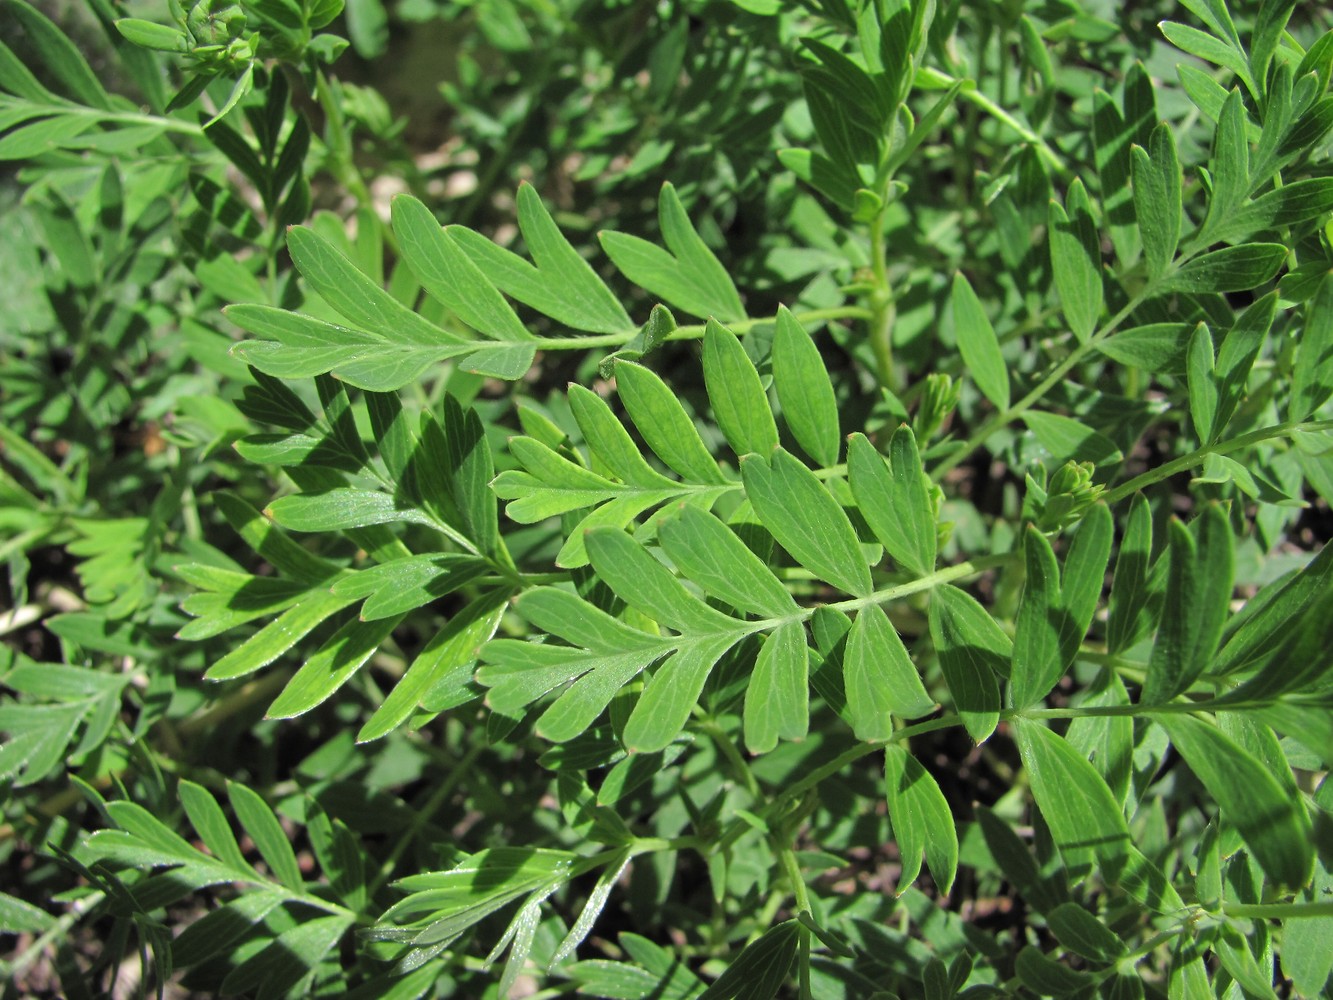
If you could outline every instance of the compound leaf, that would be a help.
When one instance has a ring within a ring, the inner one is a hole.
[[[1010,398],[1008,368],[1001,353],[998,338],[980,300],[966,277],[960,272],[954,275],[952,290],[952,304],[955,335],[966,370],[983,394],[1000,410],[1008,409]]]

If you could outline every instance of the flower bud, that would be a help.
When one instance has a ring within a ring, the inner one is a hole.
[[[960,400],[961,384],[953,380],[949,375],[941,373],[933,373],[927,376],[915,418],[913,429],[918,442],[928,441],[951,415]]]
[[[1029,475],[1027,479],[1027,493],[1024,500],[1023,516],[1034,523],[1041,532],[1054,532],[1078,521],[1088,509],[1096,503],[1104,491],[1104,487],[1093,482],[1095,467],[1091,462],[1078,463],[1070,461],[1056,471],[1044,487]]]

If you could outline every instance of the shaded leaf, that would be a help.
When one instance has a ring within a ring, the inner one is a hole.
[[[1174,257],[1179,240],[1182,214],[1182,178],[1173,132],[1166,124],[1160,124],[1152,131],[1147,151],[1137,147],[1132,150],[1132,167],[1135,213],[1143,245],[1144,259],[1150,279],[1160,278],[1166,271]]]
[[[930,630],[942,671],[958,712],[972,738],[979,743],[988,738],[997,726],[1001,704],[997,676],[1007,674],[1012,653],[1012,642],[980,604],[968,594],[946,584],[933,590],[930,605]]]
[[[1058,681],[1065,669],[1061,647],[1062,632],[1066,629],[1058,563],[1047,539],[1033,525],[1028,525],[1024,535],[1025,583],[1016,618],[1012,665],[1010,673],[1010,697],[1013,709],[1025,709],[1042,700]]]
[[[1311,876],[1314,855],[1310,820],[1300,798],[1289,795],[1263,764],[1211,725],[1188,715],[1155,716],[1155,721],[1165,729],[1174,746],[1219,805],[1223,817],[1237,828],[1250,851],[1271,880],[1292,889],[1303,888]]]
[[[1287,413],[1289,421],[1302,421],[1318,409],[1333,393],[1333,274],[1325,274],[1314,295],[1303,308],[1304,328],[1298,341],[1293,365],[1291,394]]]
[[[1131,504],[1124,535],[1115,566],[1109,604],[1107,640],[1108,651],[1114,653],[1127,649],[1152,627],[1144,619],[1149,607],[1148,575],[1152,548],[1152,515],[1146,499],[1141,493],[1136,494]]]
[[[1188,689],[1213,659],[1228,612],[1234,577],[1234,541],[1226,515],[1218,505],[1210,504],[1195,523],[1197,537],[1177,521],[1171,521],[1170,562],[1162,622],[1148,666],[1142,697],[1147,705],[1166,702]]]
[[[955,334],[966,370],[983,394],[1000,410],[1006,410],[1010,401],[1008,368],[1001,353],[998,338],[980,300],[966,277],[960,272],[954,275],[952,290],[952,304]]]
[[[1221,650],[1209,666],[1210,676],[1225,676],[1255,665],[1255,661],[1279,646],[1300,619],[1316,606],[1321,596],[1326,594],[1333,578],[1333,547],[1326,545],[1313,560],[1297,573],[1271,584],[1248,602],[1240,614],[1228,624]]]
[[[771,1000],[777,993],[786,979],[796,955],[800,926],[796,920],[790,920],[769,928],[761,937],[747,946],[710,987],[698,996],[697,1000]]]
[[[1046,914],[1047,925],[1060,943],[1080,956],[1094,962],[1111,963],[1123,956],[1128,948],[1120,936],[1080,904],[1066,901]]]
[[[1087,341],[1096,329],[1103,302],[1103,287],[1100,242],[1090,200],[1080,179],[1076,178],[1069,187],[1064,208],[1052,200],[1049,215],[1049,236],[1051,265],[1063,312],[1071,330],[1080,341]]]

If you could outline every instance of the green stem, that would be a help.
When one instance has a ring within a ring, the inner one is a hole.
[[[856,611],[874,604],[882,604],[934,588],[939,585],[980,573],[987,569],[1003,565],[1016,559],[1015,553],[998,553],[947,567],[905,583],[878,590],[865,597],[854,598],[825,605],[835,610]],[[799,614],[791,617],[797,620],[804,620],[812,615],[816,609],[803,609]]]
[[[1226,916],[1253,919],[1277,919],[1300,918],[1329,917],[1333,916],[1333,901],[1321,901],[1317,902],[1303,902],[1256,904],[1224,904],[1223,911]]]
[[[736,777],[744,786],[749,793],[753,801],[760,801],[762,792],[754,775],[733,741],[716,721],[709,720],[701,726],[718,748],[721,754],[726,758]]]
[[[503,171],[514,163],[514,150],[521,135],[526,131],[533,116],[543,105],[539,99],[531,99],[518,121],[514,123],[505,136],[501,147],[490,154],[485,167],[478,176],[476,186],[467,199],[451,220],[454,224],[469,224],[480,207],[491,198]],[[544,66],[534,77],[532,94],[541,94],[550,79],[549,66]]]
[[[214,729],[222,722],[274,694],[291,678],[287,672],[280,670],[272,670],[261,677],[246,684],[214,705],[205,712],[185,720],[178,726],[178,734],[183,737]]]
[[[1315,432],[1333,429],[1333,420],[1297,423],[1287,422],[1261,429],[1230,439],[1205,446],[1144,473],[1104,494],[1103,498],[1109,504],[1129,496],[1142,489],[1199,465],[1211,454],[1222,455],[1249,447],[1267,440],[1290,436],[1299,431]]]
[[[202,138],[205,134],[204,129],[198,124],[178,119],[131,112],[108,112],[89,107],[58,105],[44,105],[52,114],[65,115],[77,115],[95,118],[98,122],[111,124],[156,126],[166,131]]]
[[[581,350],[607,347],[612,348],[621,346],[632,341],[639,331],[638,327],[625,331],[587,336],[542,338],[537,346],[543,351],[556,350]],[[845,306],[794,312],[793,317],[803,324],[845,319],[870,319],[873,315],[872,311],[860,306]],[[706,328],[705,324],[693,324],[678,327],[666,336],[667,340],[681,340],[702,339]],[[725,324],[728,330],[738,335],[746,334],[758,326],[773,323],[772,317],[743,319]]]
[[[896,312],[892,293],[887,274],[887,251],[884,234],[885,210],[881,209],[875,216],[871,224],[870,238],[874,287],[871,292],[871,315],[869,325],[869,341],[876,363],[876,373],[881,386],[896,393],[897,385],[892,354],[892,333]]]
[[[830,777],[839,773],[852,763],[864,756],[880,749],[877,745],[869,743],[857,743],[826,764],[822,765],[782,791],[770,804],[769,808],[773,809],[785,801],[801,796]]]
[[[1156,286],[1149,286],[1134,297],[1102,326],[1092,337],[1078,345],[1041,380],[1035,387],[1017,402],[993,415],[967,441],[964,445],[939,464],[931,473],[932,479],[937,482],[948,472],[968,457],[995,432],[1023,414],[1063,379],[1065,375],[1101,342],[1113,333],[1119,326],[1153,291]]]
[[[792,846],[788,845],[775,845],[783,869],[791,888],[797,912],[811,913],[807,888]],[[799,996],[801,1000],[812,1000],[810,976],[810,930],[802,924],[798,932],[799,951],[798,962]]]
[[[885,742],[858,742],[827,763],[810,772],[775,796],[760,812],[761,817],[766,818],[781,809],[790,801],[801,796],[827,779],[843,771],[846,767],[865,756],[880,751],[887,745],[897,743],[928,732],[962,725],[962,718],[956,714],[950,714],[899,729]],[[714,849],[720,850],[727,848],[752,827],[743,820],[735,820],[729,825]]]
[[[403,853],[454,791],[462,780],[470,774],[472,765],[485,748],[484,744],[477,743],[464,754],[421,806],[415,809],[412,820],[399,837],[381,865],[378,874],[367,890],[367,899],[372,900],[378,891],[387,883]]]
[[[1033,146],[1038,155],[1060,178],[1066,179],[1072,175],[1057,152],[1049,146],[1046,141],[1029,126],[1016,118],[1000,105],[993,101],[972,81],[965,81],[959,96],[1014,131],[1025,141]],[[958,82],[957,78],[934,68],[924,67],[916,72],[916,86],[931,90],[946,89]]]
[[[354,197],[359,205],[369,206],[374,204],[370,191],[355,162],[353,145],[342,109],[330,83],[324,72],[317,69],[315,73],[316,98],[325,116],[326,129],[325,140],[330,156],[332,172]],[[378,213],[371,213],[378,222],[386,246],[396,253],[398,249],[396,237],[390,226],[379,217]]]
[[[16,983],[22,982],[22,974],[43,955],[51,944],[67,935],[75,924],[105,899],[105,892],[95,891],[73,904],[72,908],[60,917],[9,964],[7,970],[9,981]]]
[[[956,714],[950,714],[902,728],[895,731],[889,739],[890,744],[903,742],[918,735],[963,725],[963,720],[961,716]]]
[[[42,526],[44,527],[29,530],[16,535],[0,546],[0,560],[6,560],[13,552],[22,551],[28,547],[33,546],[45,536],[55,530],[55,526]]]
[[[1047,709],[1001,710],[1000,715],[1002,719],[1068,719],[1101,717],[1148,716],[1156,714],[1186,714],[1207,710],[1207,705],[1184,701],[1152,705],[1132,704],[1105,705]]]

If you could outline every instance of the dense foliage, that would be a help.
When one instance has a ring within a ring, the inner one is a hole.
[[[1333,758],[1333,14],[1292,0],[1118,4],[1096,0],[205,0],[0,1],[0,261],[0,540],[7,600],[0,651],[0,943],[7,996],[66,996],[822,998],[1333,996]]]

